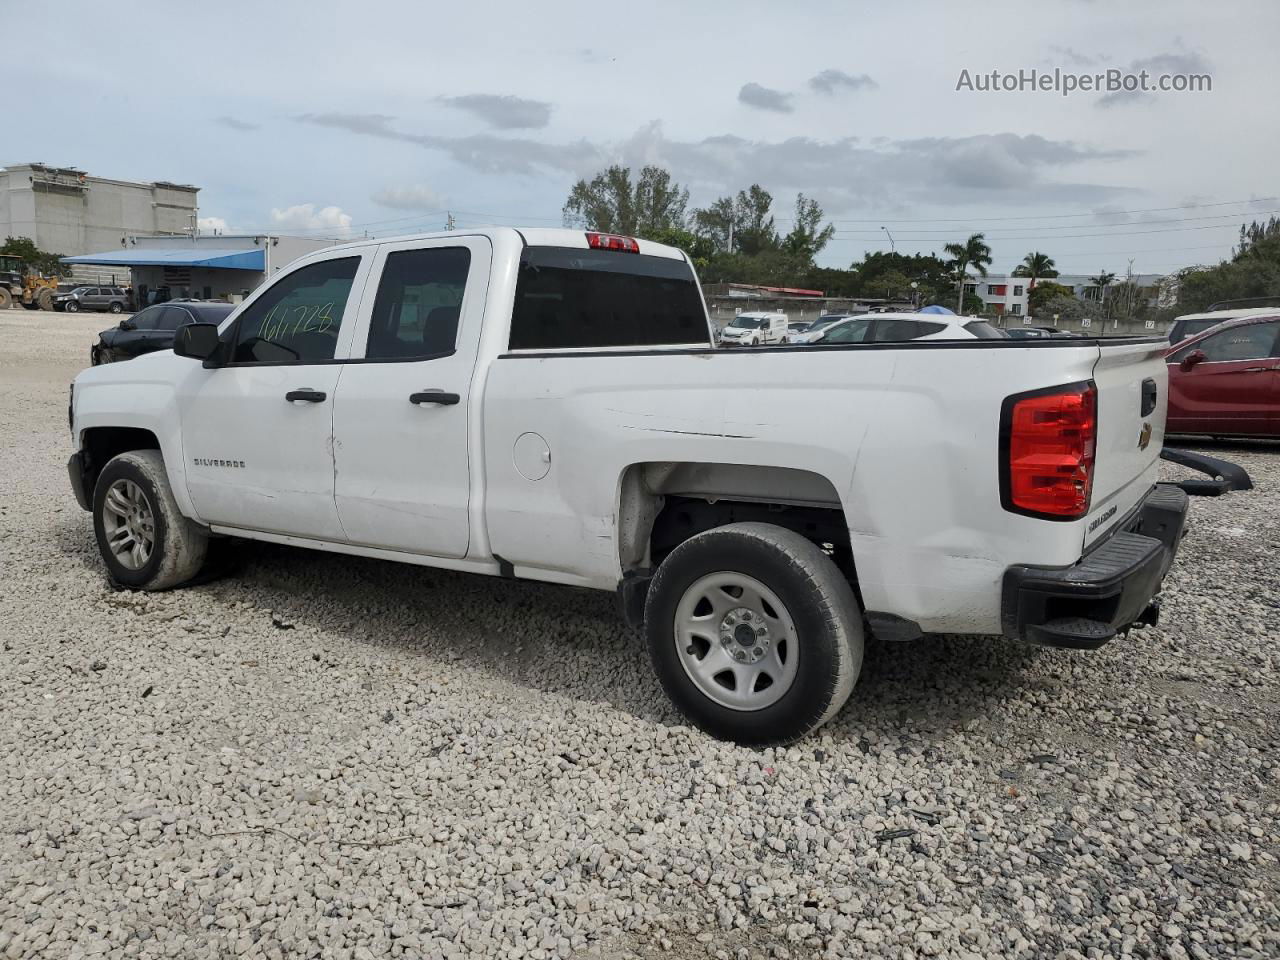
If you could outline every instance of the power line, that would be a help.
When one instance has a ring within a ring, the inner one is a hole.
[[[1131,210],[1052,214],[1041,214],[1020,216],[998,217],[926,218],[896,218],[881,216],[866,218],[848,218],[832,219],[832,223],[951,223],[1004,222],[1019,220],[1040,220],[1061,219],[1094,216],[1119,216],[1135,214],[1257,203],[1275,203],[1278,198],[1273,196],[1243,200],[1223,201],[1208,203],[1195,203],[1168,207],[1135,209]],[[1236,216],[1257,211],[1242,211],[1236,214],[1224,214],[1219,216]],[[794,222],[794,218],[777,217],[779,222]]]

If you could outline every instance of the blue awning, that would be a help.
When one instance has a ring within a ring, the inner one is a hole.
[[[262,248],[233,249],[191,246],[174,248],[128,248],[101,253],[65,257],[61,258],[63,263],[129,267],[146,266],[193,267],[265,271],[265,252]]]

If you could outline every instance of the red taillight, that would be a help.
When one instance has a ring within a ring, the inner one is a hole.
[[[589,246],[594,249],[608,250],[622,252],[639,253],[638,241],[630,237],[593,232],[587,232],[586,235]]]
[[[1006,509],[1052,519],[1071,520],[1085,516],[1089,509],[1096,448],[1097,422],[1097,390],[1092,382],[1011,397],[1005,401],[1002,419],[1001,493]]]

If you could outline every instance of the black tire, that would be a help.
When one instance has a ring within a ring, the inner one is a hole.
[[[52,311],[53,307],[53,295],[52,291],[46,288],[39,291],[34,298],[38,309],[46,311]]]
[[[652,662],[662,686],[676,707],[695,725],[715,737],[753,746],[786,744],[806,736],[834,716],[849,698],[860,672],[864,646],[862,618],[853,589],[832,560],[820,548],[797,533],[770,524],[750,522],[727,525],[698,534],[678,546],[664,559],[651,583],[645,606],[645,632]],[[759,582],[775,594],[794,623],[799,661],[790,688],[775,702],[758,710],[736,709],[717,703],[690,678],[677,647],[676,614],[683,597],[703,577],[722,572],[742,574]]]
[[[208,536],[203,530],[180,513],[173,496],[160,452],[156,450],[139,450],[121,454],[110,460],[100,473],[95,488],[93,502],[94,529],[100,553],[112,580],[120,585],[135,589],[157,591],[177,586],[195,577],[203,563],[207,552]],[[153,544],[148,557],[137,569],[132,569],[119,559],[108,543],[108,524],[113,522],[107,515],[106,501],[109,492],[118,481],[128,481],[135,485],[145,499],[152,519]]]
[[[120,314],[123,310],[122,304],[118,302],[110,302],[108,309],[111,314]]]
[[[71,300],[65,303],[64,308],[66,312],[74,313],[79,312],[80,308],[78,302]]]
[[[13,302],[13,298],[12,295],[8,289],[4,287],[0,287],[0,309],[7,309],[11,307]]]

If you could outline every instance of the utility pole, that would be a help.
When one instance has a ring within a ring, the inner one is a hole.
[[[735,218],[731,216],[729,221],[728,242],[728,253],[732,255],[734,247],[734,234]]]
[[[456,222],[454,217],[451,212],[447,212],[447,217],[445,227],[446,231],[453,231],[455,228]]]
[[[896,253],[896,245],[892,236],[888,228],[882,225],[881,228],[886,234],[888,238],[891,245],[891,252]]]

